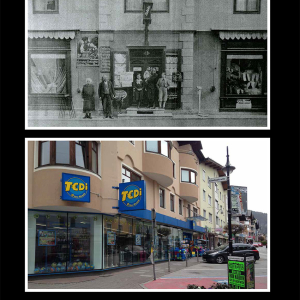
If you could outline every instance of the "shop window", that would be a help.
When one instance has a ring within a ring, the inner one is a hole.
[[[133,256],[135,256],[133,253],[134,247],[133,249],[133,244],[132,223],[132,219],[128,218],[120,217],[119,233],[117,241],[117,246],[120,250],[120,266],[132,265],[133,262]],[[137,257],[134,257],[135,261]],[[131,232],[130,230],[131,227]]]
[[[265,111],[267,106],[267,41],[258,39],[256,40],[246,40],[242,41],[224,41],[222,47],[221,90],[221,102],[220,109],[259,109]]]
[[[67,77],[66,58],[66,54],[50,54],[30,53],[30,90],[31,94],[57,94],[55,95],[67,94],[66,83]]]
[[[173,212],[175,212],[174,201],[174,195],[170,194],[170,210]]]
[[[120,254],[117,246],[118,240],[118,236],[119,232],[118,228],[119,224],[119,216],[112,217],[110,216],[103,216],[104,234],[103,238],[103,243],[104,255],[103,253],[104,260],[104,264],[103,268],[107,268],[118,267],[119,265]]]
[[[125,12],[142,12],[143,8],[143,0],[124,0],[125,2]],[[152,12],[169,12],[169,0],[154,0],[150,1],[153,2],[153,7]]]
[[[161,208],[165,208],[165,190],[164,190],[160,188],[159,191],[160,205]]]
[[[139,181],[141,180],[141,176],[140,176],[129,169],[123,166],[122,169],[122,183],[130,182]]]
[[[264,64],[264,59],[263,55],[237,55],[227,54],[226,61],[226,95],[263,95],[266,91],[263,86],[264,74],[262,67]]]
[[[59,13],[59,1],[57,0],[33,0],[33,13]]]
[[[146,152],[148,152],[157,153],[165,156],[169,158],[171,158],[171,154],[170,143],[166,141],[146,141]]]
[[[260,0],[235,0],[234,3],[234,13],[260,13]]]
[[[181,182],[192,183],[192,184],[196,184],[196,173],[193,171],[186,169],[182,169],[181,172]]]
[[[39,142],[39,167],[47,165],[53,165],[60,164],[87,169],[97,174],[98,174],[98,168],[99,146],[97,142],[77,141],[48,141],[46,142]]]

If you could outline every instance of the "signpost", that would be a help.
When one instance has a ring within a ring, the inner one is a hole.
[[[155,242],[154,244],[155,236],[156,219],[156,212],[154,208],[151,210],[152,224],[152,237],[151,254],[151,261],[153,265],[153,272],[154,280],[156,280],[155,267],[154,252]]]
[[[143,5],[143,24],[145,24],[145,46],[149,46],[148,35],[149,30],[148,28],[151,23],[151,13],[153,5],[153,3],[151,2],[144,2]]]
[[[255,289],[255,278],[254,257],[252,256],[248,257],[244,257],[228,256],[228,284],[230,289]]]

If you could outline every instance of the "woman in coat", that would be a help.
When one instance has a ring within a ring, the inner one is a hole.
[[[84,119],[88,118],[91,119],[92,119],[91,115],[91,111],[94,111],[95,109],[95,104],[94,93],[95,95],[94,84],[93,86],[92,81],[90,78],[86,78],[86,83],[83,87],[82,93],[83,103],[83,111],[85,114]]]

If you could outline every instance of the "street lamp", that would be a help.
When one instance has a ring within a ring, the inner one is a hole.
[[[227,161],[225,166],[222,170],[227,172],[227,183],[228,201],[228,226],[229,244],[229,255],[233,256],[232,255],[232,237],[231,220],[231,196],[230,179],[230,175],[235,169],[235,167],[231,165],[230,166],[228,150],[228,145],[227,147]]]

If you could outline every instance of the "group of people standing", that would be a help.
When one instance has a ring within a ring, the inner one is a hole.
[[[148,67],[144,74],[144,79],[142,79],[141,73],[138,73],[136,78],[133,83],[133,90],[134,94],[137,104],[138,110],[146,95],[147,102],[147,108],[155,109],[155,100],[158,89],[158,97],[159,107],[164,109],[167,101],[168,95],[168,90],[170,86],[170,81],[166,78],[166,74],[162,72],[161,78],[159,78],[155,68]],[[115,91],[112,82],[107,79],[107,76],[103,76],[102,81],[99,85],[98,90],[98,94],[99,98],[102,102],[103,109],[104,113],[104,118],[109,118],[113,119],[112,112],[112,101],[115,97]],[[85,114],[84,119],[88,118],[92,119],[91,115],[91,111],[95,111],[95,93],[94,86],[91,79],[87,77],[86,83],[83,87],[82,91],[83,105],[83,111]]]
[[[141,73],[137,73],[137,78],[135,79],[133,84],[133,88],[135,99],[137,103],[137,108],[139,109],[142,101],[147,99],[147,108],[155,109],[155,100],[158,89],[159,104],[159,108],[164,108],[167,101],[168,94],[167,92],[170,86],[170,81],[166,78],[166,74],[163,72],[160,79],[157,73],[155,68],[148,67],[144,73],[143,80]]]

